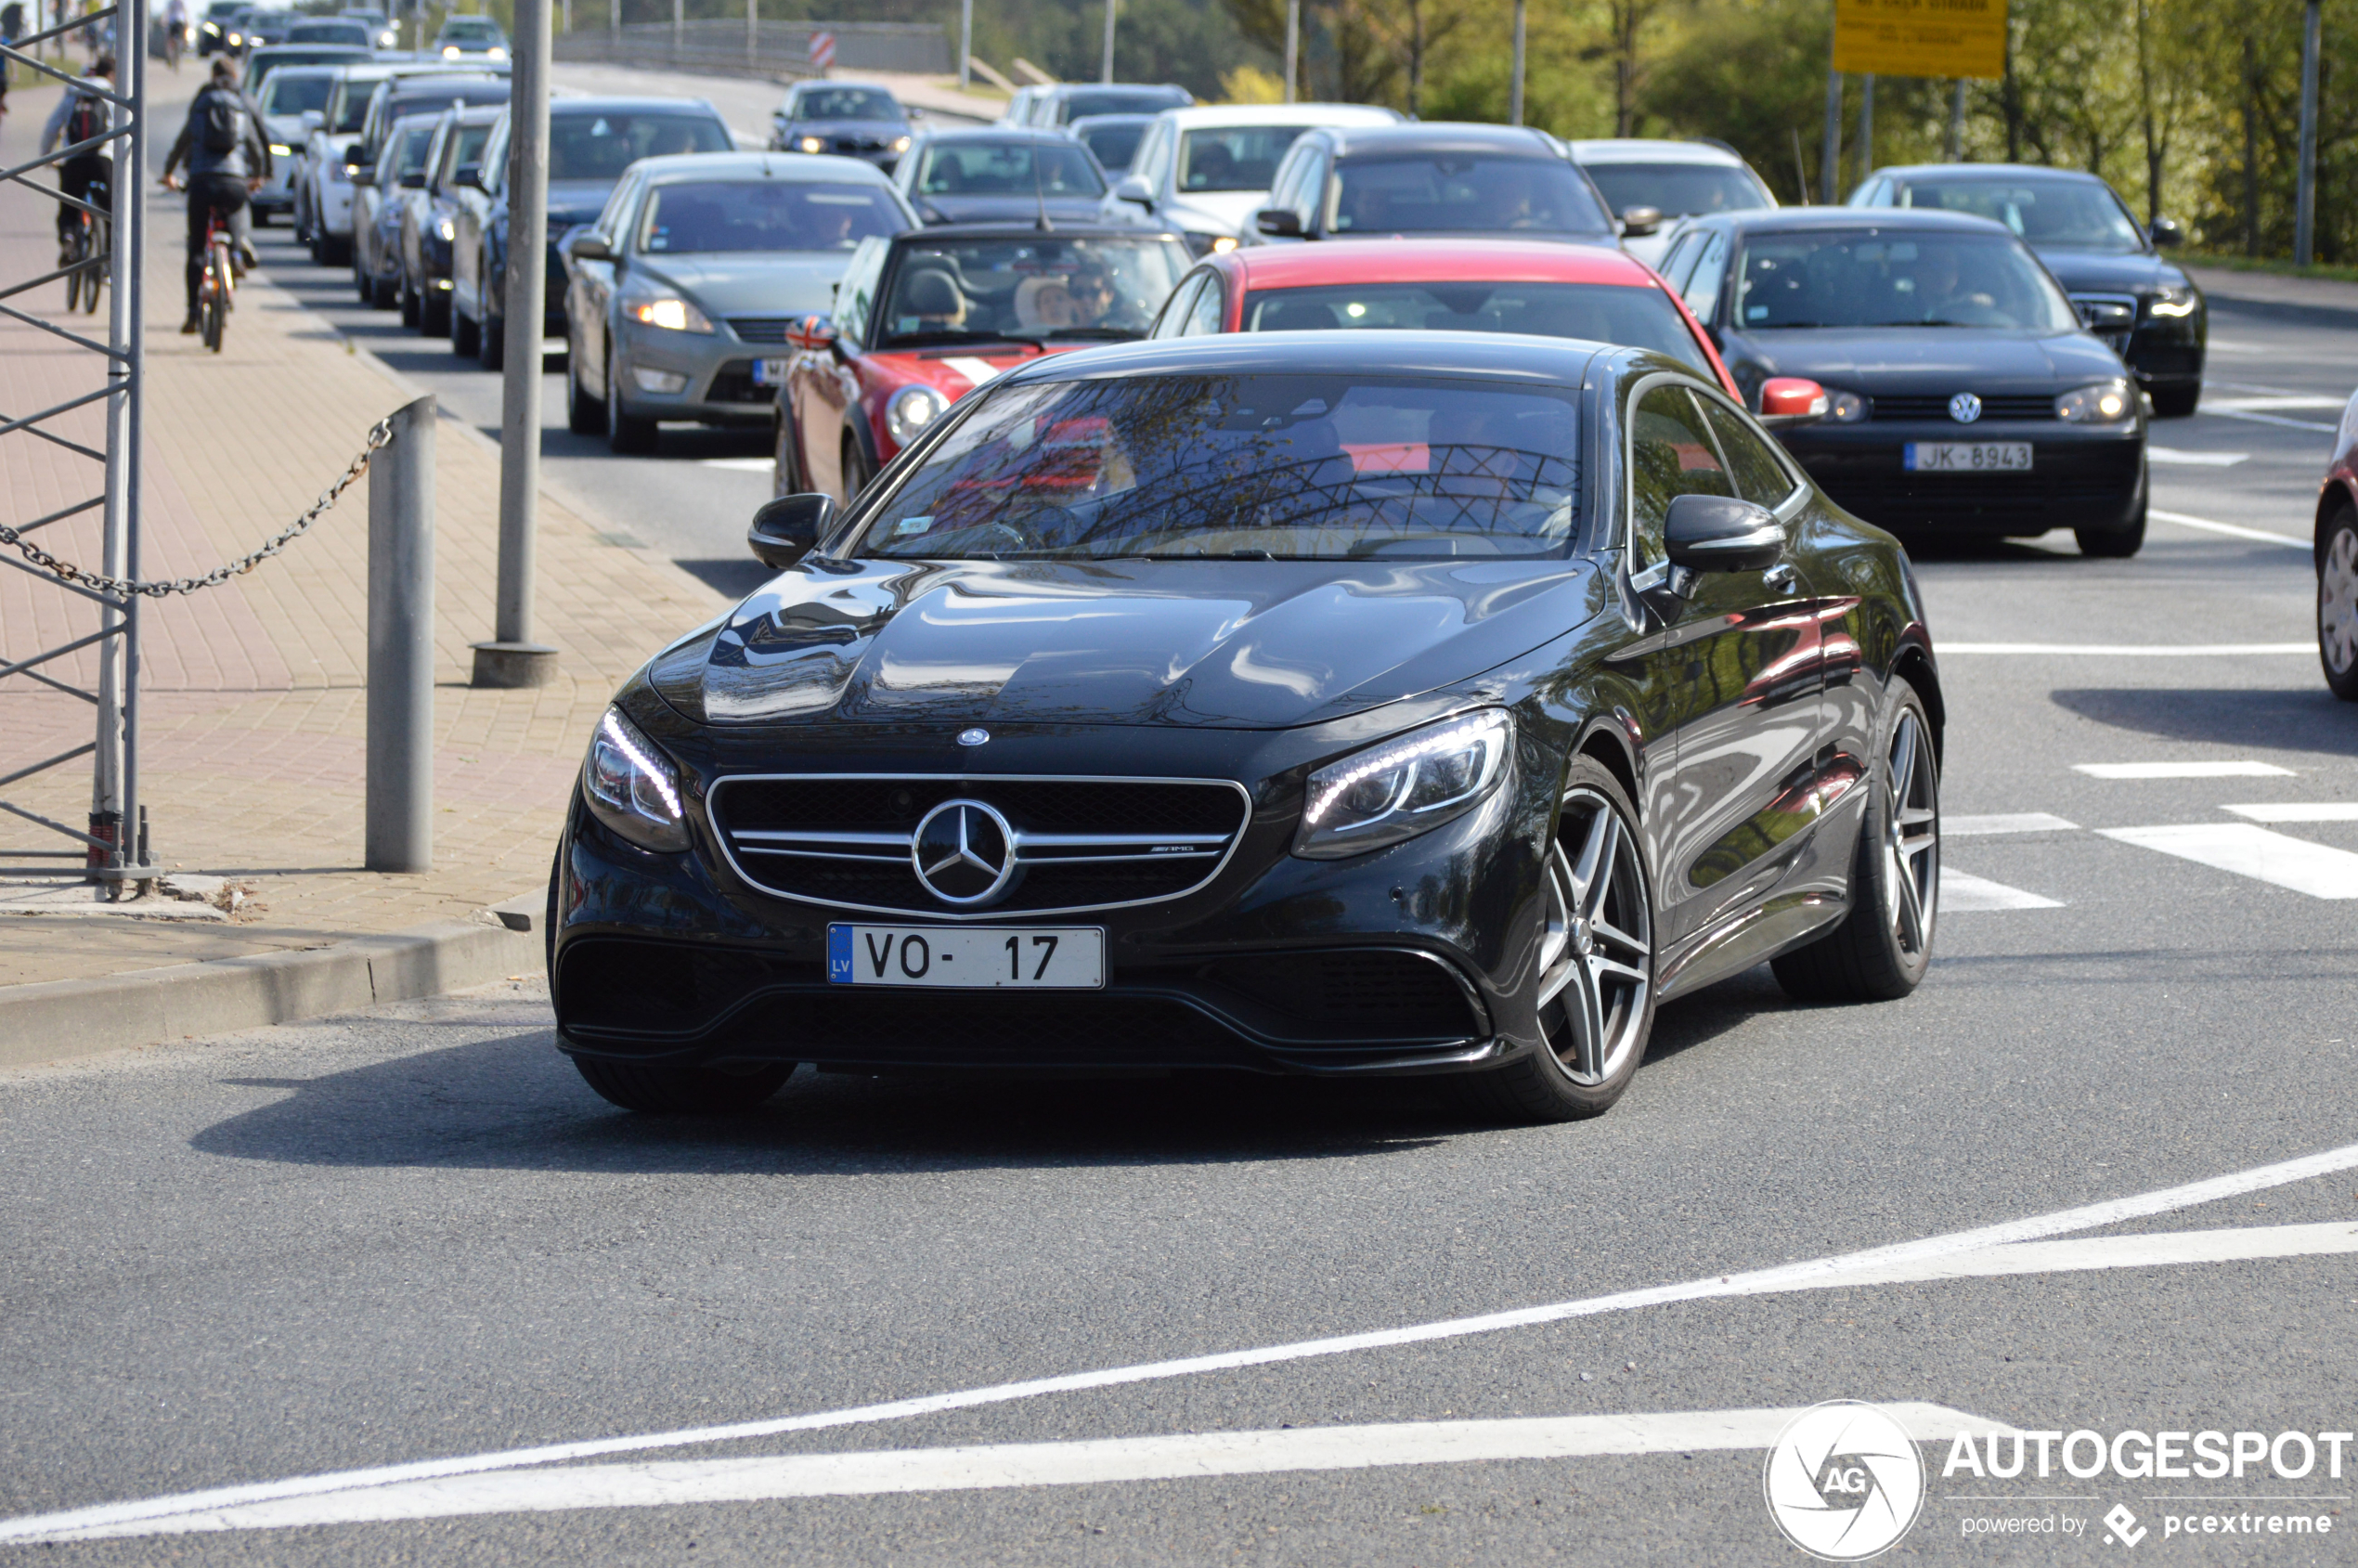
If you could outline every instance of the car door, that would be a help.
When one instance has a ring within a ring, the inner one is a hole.
[[[802,473],[810,490],[844,499],[840,456],[848,418],[856,413],[858,381],[856,369],[874,308],[875,294],[891,248],[887,240],[874,237],[862,240],[836,288],[832,322],[837,336],[829,348],[798,352],[788,370],[788,386]]]
[[[1669,816],[1652,832],[1665,947],[1681,964],[1743,930],[1801,849],[1795,839],[1816,820],[1816,763],[1822,738],[1818,624],[1806,584],[1787,561],[1768,572],[1685,573],[1668,565],[1660,541],[1670,501],[1681,494],[1741,496],[1740,482],[1761,485],[1748,449],[1731,460],[1723,448],[1711,411],[1728,414],[1728,406],[1682,377],[1660,377],[1640,384],[1628,423],[1634,576],[1663,625],[1638,645],[1668,701],[1664,717],[1675,751]],[[1782,516],[1789,524],[1806,492],[1794,485]]]

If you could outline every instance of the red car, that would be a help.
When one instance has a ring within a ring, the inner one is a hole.
[[[1399,239],[1379,242],[1243,248],[1206,258],[1183,280],[1148,334],[1158,338],[1240,331],[1385,329],[1475,330],[1581,339],[1659,350],[1711,377],[1737,402],[1744,402],[1706,333],[1676,294],[1646,266],[1615,248],[1541,241]],[[1773,421],[1806,411],[1807,399],[1782,386],[1768,412]]]
[[[776,494],[824,492],[845,504],[887,462],[968,391],[1030,357],[1143,336],[1190,262],[1180,237],[1144,229],[993,225],[937,227],[861,242],[836,288],[834,316],[807,317],[785,333],[794,354],[784,370],[777,400]]]

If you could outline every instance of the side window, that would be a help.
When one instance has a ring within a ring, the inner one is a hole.
[[[1204,287],[1206,275],[1198,272],[1183,281],[1153,323],[1148,336],[1155,339],[1166,339],[1185,335],[1194,302]]]
[[[1794,481],[1765,442],[1740,417],[1715,399],[1704,397],[1699,399],[1733,477],[1736,492],[1744,499],[1774,510],[1793,493]]]
[[[1694,493],[1733,497],[1736,493],[1689,390],[1676,383],[1661,383],[1641,394],[1631,421],[1630,449],[1631,525],[1634,536],[1633,563],[1639,570],[1666,559],[1662,534],[1670,501],[1678,495]]]
[[[1680,290],[1682,296],[1698,320],[1708,328],[1714,324],[1721,290],[1728,248],[1727,235],[1723,232],[1712,232],[1699,242],[1699,255],[1692,277]]]
[[[507,122],[503,119],[497,126],[486,145],[480,165],[479,183],[486,192],[495,195],[504,187],[509,136]]]
[[[1185,336],[1217,335],[1224,330],[1226,312],[1222,275],[1216,271],[1207,271],[1202,277],[1202,287],[1197,296],[1191,301],[1187,317],[1181,330]]]
[[[1320,218],[1328,179],[1328,162],[1323,148],[1315,148],[1305,157],[1292,207],[1299,214],[1305,233],[1321,228]]]
[[[1134,158],[1130,172],[1147,183],[1150,189],[1160,192],[1162,181],[1160,163],[1166,138],[1166,127],[1159,123],[1149,127]]]
[[[1682,292],[1686,280],[1685,270],[1690,269],[1699,253],[1694,233],[1691,232],[1680,236],[1674,242],[1658,267],[1659,274],[1674,292]]]
[[[888,247],[887,240],[874,237],[862,240],[837,286],[833,315],[834,326],[847,343],[861,344],[864,340],[867,322],[873,310],[877,282]]]

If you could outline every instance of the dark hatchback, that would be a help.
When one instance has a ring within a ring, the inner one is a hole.
[[[773,116],[770,149],[814,154],[829,153],[858,158],[889,174],[911,144],[913,134],[908,110],[887,90],[879,86],[823,80],[796,84]]]
[[[2146,522],[2146,419],[2134,384],[2115,353],[2086,330],[2055,280],[2017,238],[1989,219],[1925,211],[1807,208],[1717,214],[1684,225],[1660,270],[1714,336],[1730,373],[1755,406],[1768,377],[1816,380],[1830,395],[1828,418],[1779,434],[1837,505],[1905,537],[2032,537],[2068,526],[2086,554],[2126,557],[2141,548]]]
[[[1595,187],[1555,141],[1535,129],[1438,123],[1367,128],[1315,127],[1296,137],[1275,173],[1268,199],[1244,240],[1250,243],[1403,236],[1482,235],[1613,244],[1617,228]]]
[[[2065,287],[2090,330],[2122,356],[2161,418],[2192,415],[2198,405],[2207,343],[2207,301],[2190,276],[2159,253],[2183,238],[2178,224],[2165,217],[2140,227],[2112,187],[2094,175],[2073,171],[2001,164],[1899,167],[1877,171],[1849,200],[1852,206],[1958,211],[2000,221],[2025,240]]]
[[[777,578],[657,655],[617,693],[587,758],[551,886],[550,957],[561,1046],[606,1098],[639,1110],[727,1109],[766,1098],[800,1062],[843,1070],[1237,1069],[1277,1073],[1454,1073],[1496,1115],[1557,1121],[1605,1110],[1638,1069],[1656,1004],[1768,960],[1797,995],[1898,997],[1924,974],[1937,917],[1940,692],[1918,595],[1897,541],[1833,508],[1749,416],[1686,366],[1639,350],[1491,334],[1238,334],[1096,349],[1028,362],[963,400],[840,513],[823,496],[782,497],[757,513],[750,540]]]
[[[931,132],[918,138],[894,174],[899,188],[926,225],[1018,223],[1080,227],[1099,222],[1108,189],[1102,170],[1082,146],[1058,132],[992,127]]]

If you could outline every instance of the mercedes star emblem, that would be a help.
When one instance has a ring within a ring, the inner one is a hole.
[[[945,903],[970,908],[992,902],[1007,890],[1017,872],[1013,829],[1003,815],[990,805],[967,799],[953,799],[936,806],[920,820],[912,843],[912,862],[917,878],[927,890]]]
[[[978,746],[985,744],[991,738],[987,729],[976,727],[966,729],[959,732],[956,737],[957,743],[963,746]]]
[[[1978,420],[1983,410],[1983,404],[1978,395],[1971,392],[1960,392],[1949,399],[1948,411],[1952,420],[1960,423],[1972,423]]]

